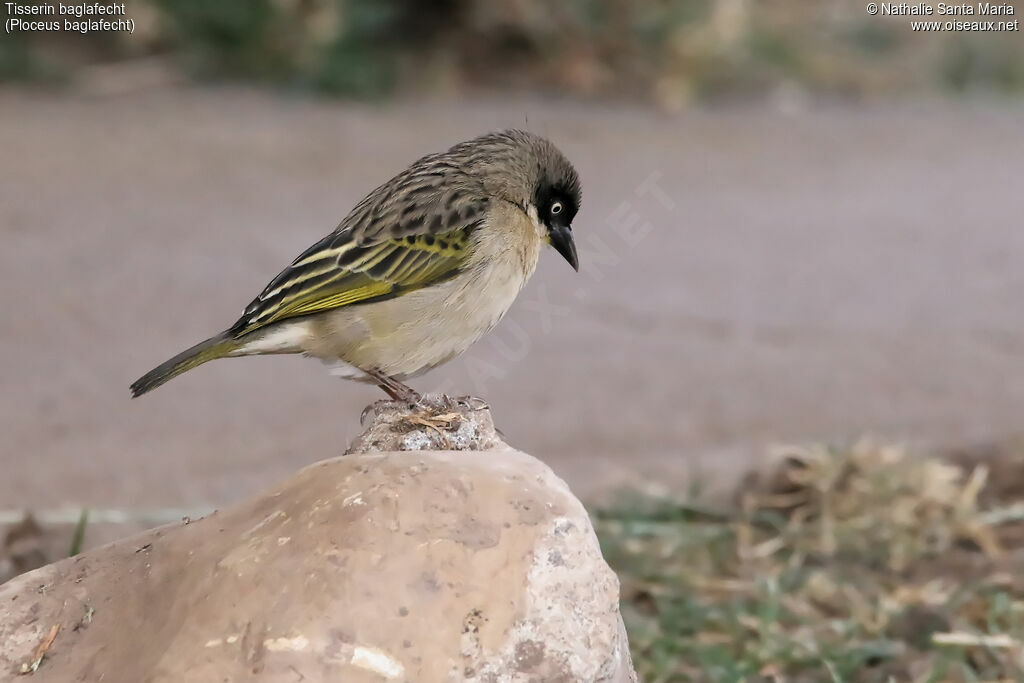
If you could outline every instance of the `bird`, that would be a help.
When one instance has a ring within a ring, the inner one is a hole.
[[[486,134],[421,158],[365,196],[332,232],[301,253],[264,288],[229,328],[163,362],[130,385],[132,397],[142,396],[177,376],[215,359],[272,354],[301,354],[322,360],[339,377],[375,384],[394,400],[416,403],[422,396],[404,382],[459,356],[500,321],[535,270],[543,246],[552,246],[577,272],[580,268],[571,224],[581,205],[581,184],[576,169],[550,140],[526,131],[511,129]]]

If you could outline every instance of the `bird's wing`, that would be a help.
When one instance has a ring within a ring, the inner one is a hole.
[[[249,304],[230,331],[238,337],[280,321],[360,303],[382,300],[447,280],[461,270],[471,249],[470,234],[482,221],[489,199],[453,166],[427,156],[398,177],[376,189],[356,206],[336,230],[300,255]]]

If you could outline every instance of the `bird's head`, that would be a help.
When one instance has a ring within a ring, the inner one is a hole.
[[[527,206],[527,212],[530,217],[535,219],[541,230],[547,243],[554,247],[575,270],[579,270],[577,253],[572,231],[572,222],[580,207],[581,193],[578,179],[575,170],[558,152],[558,158],[549,160],[538,167],[540,171],[535,182],[533,196]]]
[[[481,173],[489,193],[502,198],[520,207],[532,220],[542,239],[553,247],[578,271],[578,257],[572,231],[572,222],[581,205],[581,186],[576,170],[561,152],[547,139],[521,130],[507,130],[502,132],[489,134],[463,144],[471,166]]]

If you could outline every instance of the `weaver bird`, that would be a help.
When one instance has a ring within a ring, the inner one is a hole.
[[[444,152],[425,156],[362,199],[334,231],[302,253],[267,285],[231,327],[164,362],[130,385],[133,396],[144,394],[178,375],[214,359],[252,355],[302,353],[333,365],[334,373],[349,379],[375,383],[396,400],[417,401],[420,396],[402,381],[421,374],[457,356],[498,323],[534,271],[543,244],[551,245],[578,271],[578,260],[570,225],[582,201],[579,180],[574,167],[550,141],[526,132],[508,129],[458,144]]]

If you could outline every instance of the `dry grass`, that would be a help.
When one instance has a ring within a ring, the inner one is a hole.
[[[778,467],[770,477],[746,482],[738,492],[735,512],[721,513],[686,505],[637,499],[620,509],[599,512],[597,525],[607,559],[619,573],[623,587],[623,608],[638,670],[645,681],[969,681],[1024,680],[1024,457],[1002,453],[998,462],[965,464],[949,459],[913,457],[904,449],[863,444],[843,451],[814,447],[776,452]],[[1000,473],[997,485],[988,484],[993,467]]]

